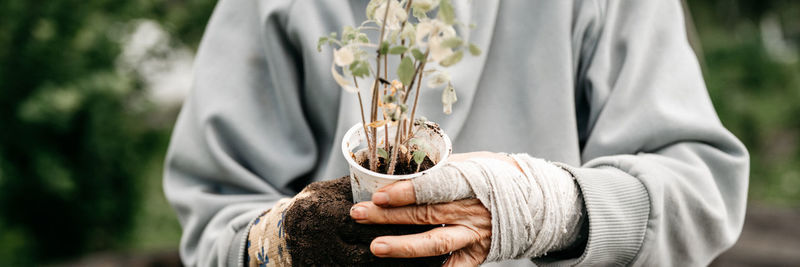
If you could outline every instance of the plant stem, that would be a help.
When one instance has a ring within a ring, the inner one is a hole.
[[[390,141],[388,133],[388,129],[389,123],[384,125],[384,148],[387,153],[390,151]],[[383,55],[384,69],[383,78],[385,81],[388,77],[388,60],[386,55]],[[386,96],[388,91],[391,84],[383,83],[383,89],[382,96]],[[386,104],[388,103],[383,103],[382,110],[384,120],[389,120],[386,116]]]
[[[384,132],[385,134],[385,149],[387,152],[387,154],[389,150],[390,151],[389,137],[388,134],[388,127],[389,123],[388,122],[385,126]]]
[[[392,175],[394,174],[395,167],[397,162],[397,156],[399,149],[400,151],[399,146],[400,132],[401,126],[398,121],[398,123],[395,137],[394,148],[392,149],[392,153],[390,157],[391,159],[388,170],[387,169],[387,174]]]
[[[404,139],[403,137],[405,136],[405,128],[406,120],[404,117],[401,121],[400,125],[401,129],[400,134],[401,135],[400,142],[399,144],[403,144],[405,140]]]
[[[408,130],[410,134],[414,124],[413,120],[415,115],[415,110],[416,112],[419,97],[420,93],[421,82],[424,71],[424,67],[427,61],[428,53],[429,53],[429,49],[427,49],[425,55],[425,61],[420,63],[419,69],[415,70],[419,72],[419,74],[416,91],[415,98],[410,118],[411,121]],[[411,135],[407,136],[410,140],[411,136]],[[412,80],[412,86],[414,82]]]
[[[429,53],[429,49],[426,49],[426,51],[424,54],[425,61],[421,62],[420,63],[415,70],[415,71],[412,77],[416,77],[419,73],[419,79],[421,84],[421,80],[423,69],[426,64]],[[410,90],[413,86],[416,81],[416,79],[412,79],[411,83],[409,85],[408,89]],[[410,94],[408,94],[404,96],[403,101],[404,105],[407,101],[407,99]]]
[[[368,155],[370,170],[373,171],[377,171],[377,132],[375,127],[370,127],[370,132],[365,134],[369,136],[368,141],[370,142],[369,147],[369,151]],[[370,111],[370,122],[375,122],[377,118],[377,106],[379,78],[376,78],[372,90],[371,104]],[[377,58],[377,71],[376,76],[379,76],[380,70],[380,55]]]
[[[367,140],[366,141],[368,145],[368,150],[372,151],[371,150],[371,146],[370,139],[368,134],[364,111],[361,94],[360,93],[360,88],[357,92],[357,94],[359,105],[361,118],[362,122],[362,126],[364,131],[364,135]],[[354,84],[356,88],[359,88],[358,85],[356,77],[353,77]]]
[[[383,42],[385,35],[386,24],[389,10],[391,5],[387,2],[386,8],[384,12],[384,20],[381,26],[380,36],[379,38],[377,55],[376,60],[376,65],[377,69],[376,74],[376,78],[373,85],[371,112],[371,122],[374,122],[377,118],[378,92],[378,88],[380,75],[381,71],[380,70],[381,66],[380,61],[381,57],[380,48]],[[377,129],[373,126],[371,130],[372,142],[372,150],[369,154],[369,163],[371,171],[377,171]]]
[[[377,139],[376,141],[377,136],[376,127],[370,127],[370,133],[365,133],[369,136],[366,140],[371,141],[369,148],[370,150],[368,154],[370,170],[377,171]],[[376,119],[377,103],[376,98],[377,100],[377,81],[373,87],[373,91],[371,113],[371,122],[374,122]]]

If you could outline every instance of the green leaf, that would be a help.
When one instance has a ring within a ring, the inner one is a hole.
[[[359,42],[364,43],[369,43],[369,39],[366,34],[362,33],[359,33],[357,39]]]
[[[351,26],[345,26],[342,32],[342,42],[346,44],[349,43],[357,37],[358,33],[358,31]]]
[[[460,47],[464,43],[462,39],[458,37],[452,37],[442,41],[440,45],[443,47],[448,48],[455,48]]]
[[[368,4],[366,8],[366,17],[370,20],[374,20],[375,18],[375,14],[376,10],[382,1],[378,0],[371,0]]]
[[[386,41],[385,41],[380,45],[379,50],[379,54],[381,55],[385,55],[388,51],[389,47],[389,43]]]
[[[421,11],[422,12],[428,12],[434,9],[436,5],[434,1],[414,1],[411,5],[413,9],[417,9]]]
[[[386,103],[394,103],[396,100],[395,96],[387,94],[383,96],[383,102]]]
[[[321,37],[320,37],[317,44],[317,48],[318,52],[321,52],[321,47],[329,42],[329,38],[327,36],[323,36]]]
[[[388,53],[391,54],[397,55],[405,53],[408,49],[407,47],[400,45],[396,46],[395,46],[389,49]]]
[[[471,55],[476,56],[480,55],[482,51],[481,50],[478,46],[472,43],[470,43],[469,46],[469,51]]]
[[[388,159],[389,157],[389,155],[387,151],[382,148],[377,148],[377,152],[378,156],[384,158],[384,159]]]
[[[409,145],[415,145],[420,146],[424,143],[419,139],[417,138],[413,138],[408,140]]]
[[[397,71],[397,75],[400,81],[404,86],[408,86],[413,78],[414,74],[414,65],[412,59],[409,57],[404,57],[398,67]]]
[[[411,51],[412,54],[416,60],[421,62],[425,61],[425,57],[423,53],[418,49],[417,48],[413,48]]]
[[[449,25],[451,25],[455,23],[455,12],[450,0],[441,0],[439,8],[438,15],[441,19],[444,22]]]
[[[459,62],[463,57],[463,51],[457,51],[455,52],[439,62],[440,65],[444,67],[448,67],[453,65]]]
[[[413,159],[416,164],[419,165],[424,161],[426,155],[425,151],[421,150],[417,150],[413,152]]]
[[[418,19],[420,21],[421,21],[428,18],[427,14],[424,10],[417,8],[412,8],[412,15]]]
[[[370,66],[368,62],[364,60],[359,60],[354,62],[350,65],[349,69],[353,76],[360,77],[364,77],[369,75],[369,68]]]

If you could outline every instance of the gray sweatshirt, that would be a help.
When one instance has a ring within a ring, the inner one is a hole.
[[[467,38],[485,51],[478,57],[468,57],[449,70],[459,97],[451,115],[442,114],[441,90],[423,90],[419,113],[440,124],[453,141],[454,152],[483,151],[522,153],[570,165],[583,194],[588,215],[588,243],[579,258],[534,258],[537,264],[704,266],[736,241],[743,223],[748,179],[748,154],[744,146],[721,124],[710,101],[695,54],[687,43],[680,0],[653,0],[519,1],[455,0],[458,19],[478,25]],[[302,0],[221,0],[211,18],[196,57],[194,86],[178,118],[167,157],[164,185],[167,197],[176,210],[183,228],[180,250],[184,265],[241,265],[249,222],[281,198],[291,196],[310,182],[346,176],[348,167],[338,147],[345,131],[360,120],[356,96],[340,89],[330,75],[331,50],[316,52],[317,37],[363,21],[366,1]]]

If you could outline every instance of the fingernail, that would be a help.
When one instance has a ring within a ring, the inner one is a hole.
[[[350,216],[354,219],[366,219],[366,208],[359,206],[352,206],[350,210]]]
[[[389,196],[387,193],[383,192],[377,192],[373,194],[372,201],[377,205],[389,204]]]
[[[372,252],[376,255],[381,255],[388,254],[390,249],[389,248],[388,244],[381,242],[374,242],[372,246]]]

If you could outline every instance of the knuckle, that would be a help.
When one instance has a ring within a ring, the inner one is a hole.
[[[415,209],[414,215],[414,219],[415,223],[420,224],[429,224],[431,223],[433,218],[432,218],[434,211],[431,205],[422,205],[424,206],[419,206]]]
[[[418,213],[419,213],[418,208],[414,207],[408,207],[410,208],[405,208],[401,209],[398,218],[402,216],[402,218],[406,219],[409,223],[414,224],[419,224]]]
[[[408,256],[414,256],[418,255],[415,245],[412,243],[404,243],[399,247],[401,255],[402,254]]]
[[[455,238],[453,236],[449,235],[439,235],[437,239],[438,243],[434,248],[433,251],[436,255],[440,255],[445,254],[451,252],[455,250],[456,242]]]
[[[369,216],[373,222],[378,223],[390,223],[395,216],[394,217],[393,212],[391,209],[387,209],[376,206],[374,206],[370,208],[369,213],[373,216]]]
[[[369,217],[373,222],[378,223],[386,223],[391,216],[389,215],[387,210],[378,208],[379,209],[374,209],[374,213],[373,211],[369,212],[370,216]]]

